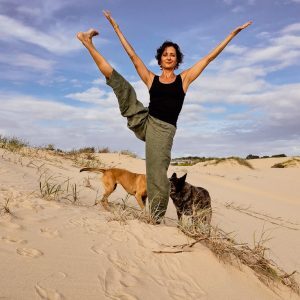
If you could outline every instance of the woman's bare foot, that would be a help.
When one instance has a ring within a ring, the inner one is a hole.
[[[92,38],[100,33],[94,29],[89,29],[89,30],[85,32],[81,32],[77,33],[77,38],[86,46],[92,44]]]

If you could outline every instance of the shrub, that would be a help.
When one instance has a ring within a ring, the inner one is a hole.
[[[284,154],[279,154],[275,155],[273,155],[271,156],[275,158],[278,157],[286,157],[286,155]]]
[[[256,159],[261,158],[257,155],[254,155],[250,154],[245,158],[248,159]]]
[[[98,153],[111,153],[110,149],[107,147],[102,147],[104,148],[99,148],[98,151]]]

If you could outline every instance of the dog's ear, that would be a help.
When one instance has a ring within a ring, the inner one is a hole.
[[[172,179],[177,178],[177,174],[174,172],[171,177]]]
[[[184,186],[187,174],[187,173],[178,179],[176,189],[178,192],[182,190]]]
[[[182,180],[184,183],[186,181],[187,173],[181,177],[180,180]]]

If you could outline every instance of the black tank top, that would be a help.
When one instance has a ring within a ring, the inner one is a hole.
[[[150,115],[160,120],[176,126],[177,120],[182,107],[185,95],[182,85],[182,80],[180,75],[177,75],[175,81],[172,83],[166,84],[159,82],[159,76],[155,75],[152,85],[149,91],[150,95],[149,112]]]

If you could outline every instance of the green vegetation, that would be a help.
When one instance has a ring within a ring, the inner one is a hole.
[[[0,148],[2,148],[12,152],[16,152],[23,148],[28,146],[28,143],[22,140],[15,137],[7,138],[9,137],[4,137],[0,135]]]
[[[239,164],[247,167],[253,169],[252,165],[249,162],[242,158],[236,157],[221,158],[211,157],[206,158],[204,157],[186,157],[182,158],[177,158],[173,160],[171,164],[177,166],[191,166],[196,164],[200,162],[209,162],[205,165],[211,164],[216,165],[223,162],[233,160]]]
[[[245,166],[251,169],[253,169],[253,167],[247,160],[237,157],[230,157],[226,158],[222,158],[216,159],[211,163],[216,165],[217,165],[217,164],[228,161],[234,161],[243,166]]]
[[[178,166],[191,166],[196,164],[202,162],[210,161],[216,159],[216,158],[211,157],[205,158],[207,157],[189,156],[187,157],[182,157],[176,158],[172,160],[171,165]]]
[[[294,159],[290,159],[286,161],[279,163],[275,164],[270,168],[285,168],[297,166],[297,164],[300,164],[300,159],[296,158],[292,158]]]
[[[270,156],[264,155],[266,156],[259,157],[261,156],[249,154],[246,158],[247,159],[255,159],[266,158],[275,157],[273,158],[282,157],[286,157],[286,155],[284,154],[278,154]]]

